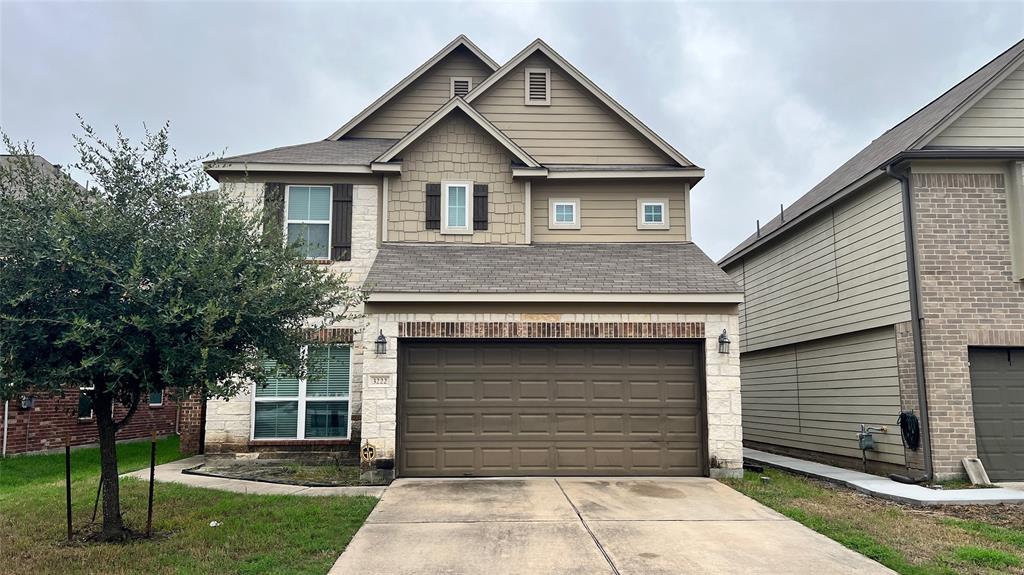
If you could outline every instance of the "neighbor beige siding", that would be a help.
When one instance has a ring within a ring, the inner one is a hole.
[[[956,120],[929,144],[936,146],[980,146],[997,147],[1024,146],[1024,68],[1020,68],[1013,72],[990,92]]]
[[[805,223],[779,241],[729,266],[727,272],[744,288],[745,302],[741,310],[741,351],[752,351],[907,321],[910,317],[902,206],[899,183],[890,179],[882,179]]]
[[[389,182],[388,241],[499,243],[525,243],[525,195],[522,183],[512,179],[510,155],[504,147],[460,111],[455,111],[433,127],[402,152],[402,175],[392,177]],[[450,180],[468,180],[478,184],[488,184],[488,231],[476,231],[470,235],[446,235],[437,230],[425,230],[426,188],[427,183],[439,183]]]
[[[474,87],[492,73],[484,64],[465,48],[460,47],[444,58],[396,96],[349,132],[345,137],[367,137],[400,139],[450,99],[450,77],[472,77]]]
[[[619,181],[537,181],[532,184],[532,240],[539,243],[550,242],[626,242],[681,241],[687,240],[686,221],[686,201],[685,184],[680,182],[623,180]],[[637,230],[637,202],[638,198],[668,198],[669,230]],[[549,198],[578,198],[580,202],[580,230],[549,229]]]
[[[861,458],[857,435],[860,424],[888,427],[889,432],[875,434],[878,451],[869,452],[868,459],[901,465],[905,463],[904,451],[895,421],[900,412],[899,378],[894,328],[890,326],[831,338],[743,354],[741,358],[742,402],[744,440],[856,458]]]
[[[650,164],[673,165],[673,161],[648,142],[542,54],[537,53],[531,56],[473,102],[473,106],[513,140],[542,164]],[[551,69],[551,106],[527,106],[524,102],[524,71],[526,67],[539,67]]]

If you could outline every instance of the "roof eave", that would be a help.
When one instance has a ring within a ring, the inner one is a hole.
[[[230,173],[256,173],[279,172],[314,173],[368,174],[372,173],[371,167],[367,165],[308,164],[275,163],[263,162],[212,162],[204,163],[204,171],[217,181],[219,175]]]
[[[590,303],[683,303],[734,304],[743,303],[743,294],[738,292],[706,293],[572,293],[568,292],[552,293],[444,292],[372,292],[368,301],[369,304],[386,303],[427,302],[509,302],[514,303],[543,302]]]

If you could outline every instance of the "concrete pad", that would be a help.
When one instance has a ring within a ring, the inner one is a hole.
[[[700,478],[616,479],[560,479],[558,481],[585,521],[627,520],[669,520],[692,521],[719,520],[748,521],[753,520],[786,520],[783,516],[713,479]]]
[[[502,479],[498,480],[470,479],[434,480],[400,479],[392,483],[366,523],[477,522],[525,521],[578,521],[577,516],[554,480],[545,479]]]
[[[674,575],[678,573],[768,575],[813,573],[817,575],[836,574],[893,575],[893,571],[797,523],[787,521],[692,521],[670,522],[659,521],[603,522],[588,523],[621,575]]]
[[[580,522],[537,522],[393,524],[368,523],[363,526],[330,571],[329,575],[475,574],[500,575],[527,574],[564,575],[590,575],[611,574],[612,570]]]

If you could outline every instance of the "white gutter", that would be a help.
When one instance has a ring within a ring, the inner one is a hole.
[[[9,409],[9,400],[4,400],[4,419],[2,437],[2,452],[0,452],[0,457],[6,457],[7,448],[8,440],[8,431]]]

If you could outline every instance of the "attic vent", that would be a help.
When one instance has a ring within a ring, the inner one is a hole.
[[[525,103],[528,105],[550,105],[550,70],[545,68],[526,68],[526,99]]]
[[[468,94],[472,87],[472,79],[468,77],[451,77],[451,96],[465,97]]]

